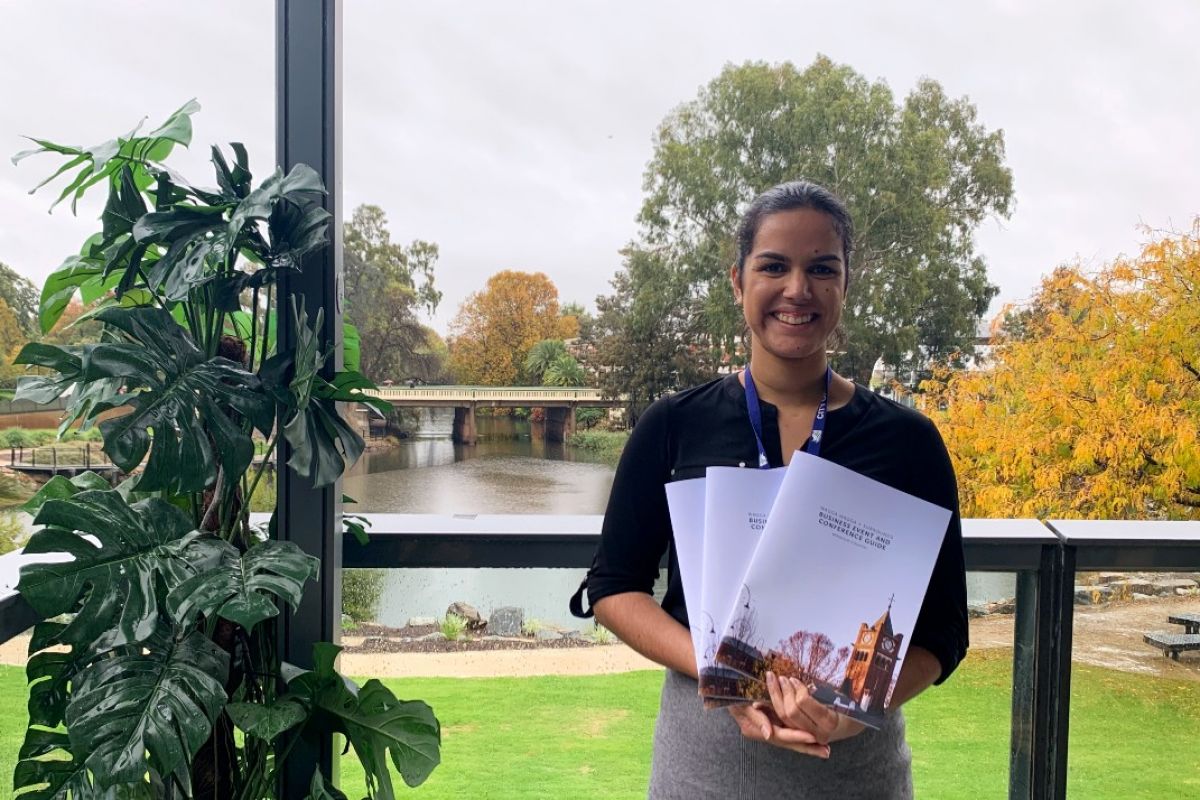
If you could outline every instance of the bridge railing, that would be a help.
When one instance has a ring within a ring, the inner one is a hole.
[[[487,387],[465,386],[430,386],[408,387],[384,386],[364,393],[387,400],[474,401],[478,402],[495,401],[527,401],[534,405],[538,401],[614,402],[598,389],[586,387],[551,388],[543,387]]]
[[[1200,571],[1200,522],[1035,521],[1037,520],[964,520],[964,549],[968,571],[1015,572],[1017,580],[1014,632],[1009,787],[1009,799],[1065,798],[1069,727],[1074,588],[1077,569]],[[589,566],[599,537],[601,516],[365,514],[372,524],[369,543],[361,545],[349,535],[344,542],[343,568],[489,568],[506,567],[571,568],[583,571]],[[27,556],[19,552],[0,557],[0,643],[35,625],[38,618],[14,591],[20,565],[47,555]]]

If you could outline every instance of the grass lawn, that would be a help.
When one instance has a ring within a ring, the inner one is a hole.
[[[649,767],[649,745],[661,676],[653,671],[618,675],[576,678],[386,680],[399,697],[421,697],[433,706],[443,726],[443,762],[426,784],[409,793],[418,798],[638,798],[644,796]],[[1070,753],[1069,796],[1091,800],[1200,796],[1200,684],[1139,676],[1077,665],[1074,670]],[[906,708],[918,798],[1006,798],[1011,655],[1003,650],[975,652],[947,685],[927,693]],[[24,679],[20,669],[0,666],[0,707],[11,712],[0,720],[0,778],[6,786],[23,733]],[[356,758],[344,759],[341,786],[355,800],[365,794]]]

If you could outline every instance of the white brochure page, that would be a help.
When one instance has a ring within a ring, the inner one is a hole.
[[[723,627],[731,664],[753,674],[760,669],[745,669],[748,656],[762,655],[761,668],[783,673],[791,669],[813,689],[814,697],[869,725],[879,726],[898,676],[952,512],[822,459],[798,451],[792,458],[746,577],[743,619]],[[748,699],[761,698],[761,684],[752,681],[741,684]],[[723,502],[710,477],[708,503]],[[726,660],[724,648],[717,663]]]
[[[705,516],[700,618],[702,649],[698,652],[701,671],[711,666],[720,640],[742,586],[743,579],[768,518],[786,470],[727,467],[709,467],[706,472]]]
[[[706,478],[698,478],[668,483],[665,487],[680,575],[698,669],[699,657],[702,652],[699,627],[703,553],[705,494]]]

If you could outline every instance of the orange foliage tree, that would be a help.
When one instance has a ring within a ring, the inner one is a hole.
[[[999,517],[1145,519],[1200,519],[1200,223],[1197,219],[1190,232],[1163,237],[1146,245],[1138,257],[1116,260],[1092,276],[1075,267],[1062,267],[1046,278],[1030,306],[1007,322],[1008,338],[997,347],[985,369],[971,372],[942,372],[926,385],[928,406],[956,463],[964,516]]]
[[[801,630],[796,632],[778,644],[777,648],[765,657],[765,668],[779,675],[797,678],[809,685],[822,683],[838,684],[849,658],[851,647],[838,648],[825,633]]]
[[[574,338],[578,333],[578,321],[574,316],[561,316],[557,288],[545,274],[514,271],[501,271],[491,276],[484,289],[469,296],[462,304],[451,326],[450,351],[450,366],[459,383],[484,385],[511,385],[525,379],[523,368],[530,349],[541,340]]]

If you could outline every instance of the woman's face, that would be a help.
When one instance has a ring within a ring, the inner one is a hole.
[[[754,345],[779,358],[801,359],[825,352],[827,341],[837,327],[845,297],[846,265],[843,260],[843,244],[828,215],[814,209],[797,209],[770,214],[762,219],[739,280],[736,264],[731,271],[734,295],[742,306],[745,318],[754,338]]]

